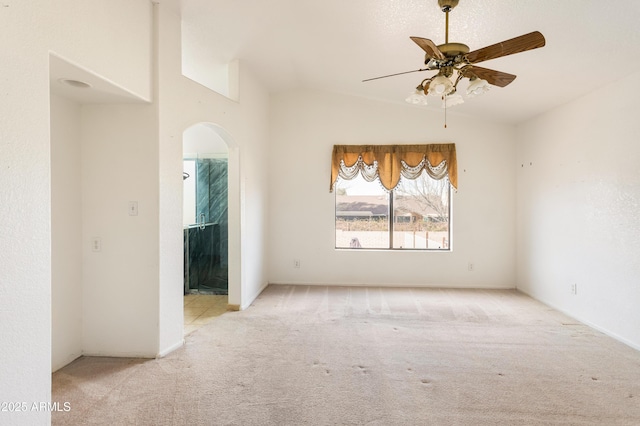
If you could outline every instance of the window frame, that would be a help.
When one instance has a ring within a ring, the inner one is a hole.
[[[337,236],[338,202],[339,190],[334,191],[334,249],[349,251],[355,250],[376,251],[396,251],[439,252],[453,252],[453,246],[453,191],[448,179],[446,178],[448,198],[447,208],[448,225],[447,227],[448,243],[446,248],[428,248],[428,240],[426,248],[410,248],[394,247],[394,235],[395,229],[394,225],[398,223],[395,219],[394,208],[394,199],[396,195],[397,186],[391,190],[386,190],[388,204],[387,223],[389,228],[388,233],[388,247],[374,247],[370,248],[362,247],[337,247]],[[378,178],[375,180],[367,183],[371,185],[381,185]],[[347,180],[339,178],[335,182],[337,190],[340,183]],[[433,179],[424,173],[420,176],[429,179]]]

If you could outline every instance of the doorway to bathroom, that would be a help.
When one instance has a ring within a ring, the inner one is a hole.
[[[224,141],[211,127],[201,123],[191,127],[183,133],[183,184],[184,274],[184,282],[185,294],[207,294],[228,295],[228,149]]]
[[[195,158],[189,157],[184,158],[184,168],[183,177],[185,188],[185,200],[189,205],[189,210],[195,210],[195,215],[190,212],[189,216],[185,221],[184,244],[185,268],[185,294],[228,294],[228,288],[228,213],[227,198],[228,162],[226,158],[211,157],[206,154]],[[183,210],[187,211],[187,205]]]
[[[228,147],[224,141],[211,126],[201,123],[188,128],[183,135],[183,186],[184,291],[185,335],[227,311],[229,282],[228,275],[229,256],[228,249]]]

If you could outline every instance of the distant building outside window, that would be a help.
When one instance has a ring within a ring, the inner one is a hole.
[[[341,249],[446,250],[451,250],[451,192],[448,178],[437,180],[433,179],[424,172],[416,179],[404,179],[391,191],[386,191],[378,180],[368,182],[360,175],[350,180],[338,179],[335,186],[335,247]]]

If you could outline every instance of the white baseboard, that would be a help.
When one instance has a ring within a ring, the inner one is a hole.
[[[631,341],[609,330],[565,310],[543,299],[537,297],[524,290],[518,288],[517,290],[522,293],[545,305],[550,307],[563,314],[579,322],[604,334],[636,350],[640,351],[640,343]]]
[[[270,283],[268,282],[263,284],[260,288],[253,296],[250,300],[246,301],[243,305],[239,307],[239,310],[244,310],[248,308],[255,300],[267,287]]]
[[[129,352],[125,351],[121,352],[97,351],[83,351],[82,356],[91,357],[100,357],[123,358],[130,358],[151,359],[155,359],[157,355],[156,353],[142,352]]]
[[[160,358],[164,357],[170,353],[180,348],[185,345],[185,341],[186,340],[182,339],[181,340],[177,342],[173,345],[161,351],[157,354],[156,358]]]
[[[53,373],[71,363],[82,356],[82,354],[71,354],[62,362],[52,366],[52,373]]]
[[[423,284],[399,284],[379,283],[375,284],[367,283],[331,283],[303,282],[297,281],[295,282],[280,281],[276,282],[271,282],[268,284],[277,285],[308,286],[346,287],[369,287],[392,288],[422,288],[445,289],[464,289],[487,290],[516,290],[516,286],[481,286],[475,285],[471,286],[467,285],[459,285]]]

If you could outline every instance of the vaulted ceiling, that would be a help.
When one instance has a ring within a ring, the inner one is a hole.
[[[414,73],[363,83],[364,78],[418,69],[423,66],[424,52],[408,38],[416,36],[432,39],[436,44],[444,43],[445,17],[435,0],[180,0],[183,19],[207,47],[209,55],[221,63],[239,59],[252,70],[272,93],[297,88],[313,88],[402,103],[410,91],[433,72]],[[494,87],[486,94],[455,107],[455,112],[482,117],[496,122],[519,123],[638,70],[640,65],[640,2],[633,0],[460,0],[459,4],[450,14],[449,41],[467,44],[473,50],[536,30],[546,37],[546,47],[484,62],[482,66],[518,75],[517,79],[505,88]],[[440,110],[440,101],[434,101],[422,109],[434,111]],[[620,96],[626,96],[626,88],[620,88]]]

